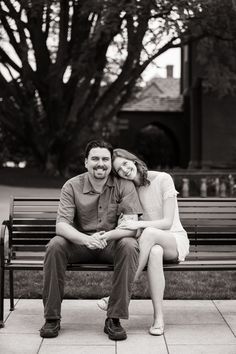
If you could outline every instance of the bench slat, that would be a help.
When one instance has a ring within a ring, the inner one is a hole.
[[[17,239],[13,241],[13,246],[11,247],[22,247],[20,248],[26,247],[27,249],[27,247],[32,245],[33,246],[39,244],[44,244],[50,241],[51,238],[49,237],[42,237],[38,238],[33,238],[28,241],[27,239]]]
[[[37,213],[33,211],[34,212],[20,213],[15,213],[14,216],[14,220],[19,219],[38,219],[36,218],[43,219],[56,219],[56,212],[39,212]]]
[[[45,252],[45,247],[49,240],[45,240],[44,242],[38,242],[38,244],[32,245],[34,244],[26,245],[14,245],[12,248],[13,253],[15,253],[15,258],[16,256],[17,258],[17,254],[16,252],[20,251],[21,252],[40,252]]]
[[[231,220],[221,219],[219,222],[219,219],[213,220],[215,219],[190,219],[189,221],[190,223],[192,220],[192,224],[199,227],[202,226],[206,225],[206,226],[218,228],[224,226],[234,226],[236,225],[235,220]],[[181,215],[181,220],[183,224],[185,224],[185,220],[184,218],[183,220]]]
[[[236,270],[236,263],[231,261],[224,261],[219,262],[213,261],[186,261],[182,263],[176,264],[164,264],[164,270],[167,271],[171,270],[174,271],[182,271],[207,270]],[[113,271],[113,265],[103,264],[70,264],[67,266],[67,270],[76,271],[76,270],[81,271]],[[6,265],[6,269],[37,270],[43,270],[43,263],[39,262],[31,262],[21,263],[23,262],[17,263],[18,262]]]
[[[199,206],[191,207],[183,206],[179,208],[181,214],[188,214],[194,211],[195,213],[199,213],[200,214],[204,212],[204,210],[211,214],[224,213],[222,214],[229,213],[235,213],[236,209],[236,205],[234,206],[228,206],[228,205],[224,207],[217,206],[213,206],[205,207],[204,205],[204,208]]]
[[[46,234],[53,235],[54,237],[55,233],[55,228],[51,228],[47,230],[47,228],[35,230],[23,231],[14,231],[13,234],[12,238],[15,239],[22,237],[28,238],[35,237],[41,237],[41,235],[48,235]]]
[[[19,214],[23,213],[34,212],[36,213],[41,212],[52,212],[57,213],[58,208],[58,204],[57,206],[40,205],[34,206],[28,205],[30,206],[14,206],[13,211],[13,215],[19,213]]]
[[[41,218],[36,219],[28,218],[24,218],[20,219],[14,218],[12,221],[12,226],[16,225],[43,225],[44,224],[49,225],[56,225],[56,219],[54,218],[41,219]]]
[[[26,234],[30,232],[43,231],[48,231],[50,232],[55,231],[55,224],[49,225],[51,224],[47,225],[43,224],[39,225],[26,225],[22,224],[24,225],[13,225],[12,230],[12,231],[14,234],[14,235],[18,233],[26,233]]]
[[[236,220],[236,214],[234,213],[210,213],[206,211],[202,211],[202,213],[196,213],[193,211],[191,212],[182,214],[180,211],[180,214],[181,218],[190,218],[194,220],[197,219],[197,220],[202,219],[209,219],[209,220],[213,219],[217,220],[220,219],[229,220],[227,219]]]

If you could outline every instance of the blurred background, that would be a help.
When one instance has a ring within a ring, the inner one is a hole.
[[[201,194],[201,189],[207,187],[209,195],[220,194],[233,195],[236,163],[236,121],[235,117],[236,107],[235,93],[236,81],[235,43],[236,39],[236,15],[235,2],[230,0],[184,1],[150,1],[134,0],[118,4],[114,1],[55,1],[39,0],[32,2],[7,0],[0,3],[0,159],[1,183],[12,183],[29,172],[31,182],[34,175],[60,177],[65,179],[83,171],[83,148],[89,139],[101,137],[119,146],[132,150],[147,162],[149,168],[170,170],[175,178],[177,187],[187,195]],[[9,178],[6,171],[11,169],[10,174],[14,176]]]
[[[145,160],[150,169],[167,171],[172,174],[181,197],[198,196],[236,197],[236,191],[236,27],[236,4],[234,0],[141,0],[117,1],[113,0],[63,1],[36,0],[32,1],[4,0],[0,2],[0,215],[1,221],[8,216],[9,195],[59,195],[60,189],[65,180],[84,171],[83,150],[88,140],[101,137],[111,142],[113,146],[126,148],[136,153]],[[233,283],[229,278],[225,286],[227,296],[233,296],[228,289]],[[187,289],[191,290],[188,283],[196,284],[193,274],[187,281]],[[202,290],[206,289],[206,278],[203,279]],[[34,280],[34,284],[41,285],[41,281]],[[172,283],[176,280],[175,273],[172,277]],[[175,288],[172,296],[178,296]],[[218,289],[214,289],[216,298]]]

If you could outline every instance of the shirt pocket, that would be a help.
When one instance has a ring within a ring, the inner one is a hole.
[[[118,204],[111,204],[108,206],[107,219],[110,222],[117,222],[118,214]]]

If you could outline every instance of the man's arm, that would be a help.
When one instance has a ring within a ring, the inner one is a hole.
[[[65,238],[69,241],[76,244],[81,245],[82,245],[86,244],[88,236],[77,230],[71,225],[67,223],[62,221],[63,222],[58,222],[56,225],[56,234]]]
[[[105,240],[101,240],[99,239],[100,233],[96,233],[92,235],[87,235],[77,230],[71,225],[65,222],[58,222],[56,225],[56,234],[65,238],[69,241],[75,244],[80,245],[84,245],[90,248],[92,247],[95,248],[103,248],[107,245],[106,244]]]
[[[133,182],[121,179],[118,179],[119,184],[119,188],[121,199],[119,206],[119,212],[120,216],[117,224],[117,228],[104,233],[100,238],[107,240],[105,241],[112,240],[117,240],[126,237],[136,237],[137,230],[132,230],[122,229],[118,226],[125,220],[129,220],[138,221],[138,215],[142,214],[142,210],[136,189]]]

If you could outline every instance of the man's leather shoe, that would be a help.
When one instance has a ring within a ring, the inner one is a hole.
[[[127,337],[126,333],[123,327],[121,326],[120,321],[119,319],[113,318],[107,318],[105,322],[104,331],[107,335],[108,334],[109,339],[114,340],[125,340]]]
[[[60,320],[46,320],[45,324],[43,326],[40,330],[40,336],[44,338],[50,338],[57,337],[60,329]]]

